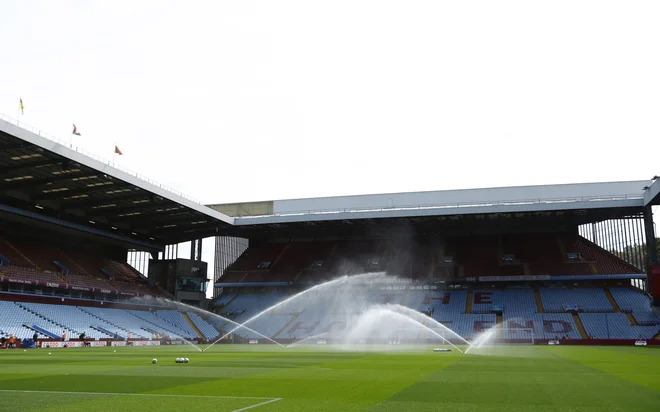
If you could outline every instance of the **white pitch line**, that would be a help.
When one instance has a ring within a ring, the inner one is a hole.
[[[159,397],[187,397],[192,398],[225,399],[245,399],[268,400],[268,402],[261,403],[264,404],[281,400],[283,398],[256,397],[246,396],[225,396],[203,395],[189,395],[167,394],[137,393],[124,393],[102,392],[87,392],[65,391],[50,391],[28,390],[0,390],[0,393],[32,393],[37,394],[41,393],[46,394],[59,394],[82,395],[92,395],[123,396]]]
[[[268,404],[276,402],[282,399],[283,398],[276,398],[257,404],[246,407],[232,411],[233,412],[239,412],[244,411],[262,406]]]

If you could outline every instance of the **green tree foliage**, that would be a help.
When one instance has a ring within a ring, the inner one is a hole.
[[[610,250],[611,253],[626,261],[636,267],[642,270],[646,270],[647,252],[645,243],[640,245],[635,244],[635,245],[626,246],[623,250]],[[656,238],[656,247],[660,255],[660,238]]]

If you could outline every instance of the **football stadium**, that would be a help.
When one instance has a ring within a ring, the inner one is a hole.
[[[657,410],[660,400],[660,315],[660,271],[652,208],[660,202],[660,182],[653,180],[386,194],[205,205],[78,151],[66,144],[5,117],[0,123],[0,161],[2,193],[0,241],[0,410],[104,410],[324,411],[463,410],[468,411]],[[214,238],[215,262],[202,262],[202,239]],[[180,258],[179,246],[190,243],[190,258]]]

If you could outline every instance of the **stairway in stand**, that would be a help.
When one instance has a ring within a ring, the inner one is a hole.
[[[541,314],[544,313],[544,309],[543,307],[542,300],[539,289],[535,289],[534,291],[537,308],[537,312]]]
[[[300,315],[300,313],[290,313],[291,318],[278,332],[273,335],[273,338],[276,338],[294,323]]]
[[[199,338],[204,339],[205,339],[205,337],[190,318],[186,312],[181,312],[181,314],[186,321],[188,323],[198,336]]]
[[[466,301],[466,306],[465,313],[467,314],[471,314],[473,297],[473,293],[471,289],[470,291],[469,289]]]
[[[613,309],[615,313],[619,313],[622,311],[621,310],[608,287],[603,289],[605,293],[605,294]]]
[[[573,316],[574,321],[577,327],[579,332],[582,339],[587,339],[588,337],[585,330],[580,318],[579,319],[579,315],[574,313]]]

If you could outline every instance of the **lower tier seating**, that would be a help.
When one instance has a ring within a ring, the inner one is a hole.
[[[651,339],[660,332],[658,326],[632,326],[627,316],[623,313],[585,313],[579,315],[587,334],[595,339]]]
[[[206,339],[215,339],[224,331],[233,330],[236,324],[251,320],[245,328],[235,329],[235,335],[245,338],[303,339],[314,337],[338,338],[357,333],[359,338],[399,339],[434,338],[435,334],[451,337],[447,327],[466,339],[475,338],[481,333],[501,323],[503,330],[500,334],[504,339],[542,339],[581,338],[580,329],[582,325],[587,336],[596,339],[651,339],[660,332],[660,319],[654,315],[645,295],[634,289],[611,288],[612,295],[624,312],[615,313],[602,288],[544,289],[540,292],[545,313],[538,313],[533,289],[491,290],[449,290],[391,290],[348,288],[340,293],[328,293],[321,289],[309,292],[301,298],[286,300],[291,295],[281,291],[262,293],[232,295],[220,314],[225,317],[188,312],[187,317],[177,310],[131,310],[112,308],[0,301],[0,334],[20,338],[31,337],[36,328],[46,335],[60,336],[65,331],[70,339],[84,333],[91,339],[111,338],[116,333],[119,337],[150,338],[155,334],[192,339],[199,339],[198,330]],[[564,311],[572,305],[578,309],[578,316]],[[260,317],[253,317],[268,308],[273,308]],[[420,323],[431,330],[419,327]]]
[[[633,339],[654,337],[660,330],[660,320],[650,310],[650,306],[636,305],[632,313],[640,326],[634,326],[625,313],[615,313],[602,288],[557,289],[541,289],[542,303],[546,313],[539,313],[533,289],[493,290],[476,290],[472,292],[471,313],[467,313],[468,290],[434,291],[361,291],[339,296],[331,295],[314,296],[310,299],[295,299],[252,321],[247,325],[256,332],[245,329],[236,329],[236,334],[249,338],[259,338],[260,334],[279,339],[302,339],[315,335],[338,336],[345,332],[347,324],[358,315],[347,311],[360,311],[374,304],[401,304],[431,317],[465,337],[473,337],[497,324],[497,319],[493,309],[502,308],[503,339],[531,339],[532,333],[523,330],[533,329],[533,339],[581,339],[579,328],[572,314],[565,312],[577,308],[586,333],[594,338],[617,339]],[[237,323],[245,322],[256,314],[288,296],[282,293],[239,295],[224,308],[222,314],[230,314]],[[615,293],[635,294],[635,299],[647,299],[639,292],[631,289]],[[613,327],[608,333],[607,327],[595,330],[602,326],[603,318]],[[219,322],[222,329],[234,328],[231,324]]]
[[[140,338],[151,339],[155,333],[162,335],[166,334],[174,338],[196,339],[199,337],[180,312],[172,310],[154,311],[131,310],[61,305],[0,301],[0,336],[6,336],[13,335],[20,339],[32,337],[34,333],[33,327],[37,326],[59,337],[65,332],[68,338],[78,338],[81,333],[85,333],[86,337],[92,339],[113,338],[114,333],[123,338],[130,334],[131,338]],[[215,338],[219,333],[212,325],[201,317],[193,313],[188,313],[197,328],[208,338]]]

